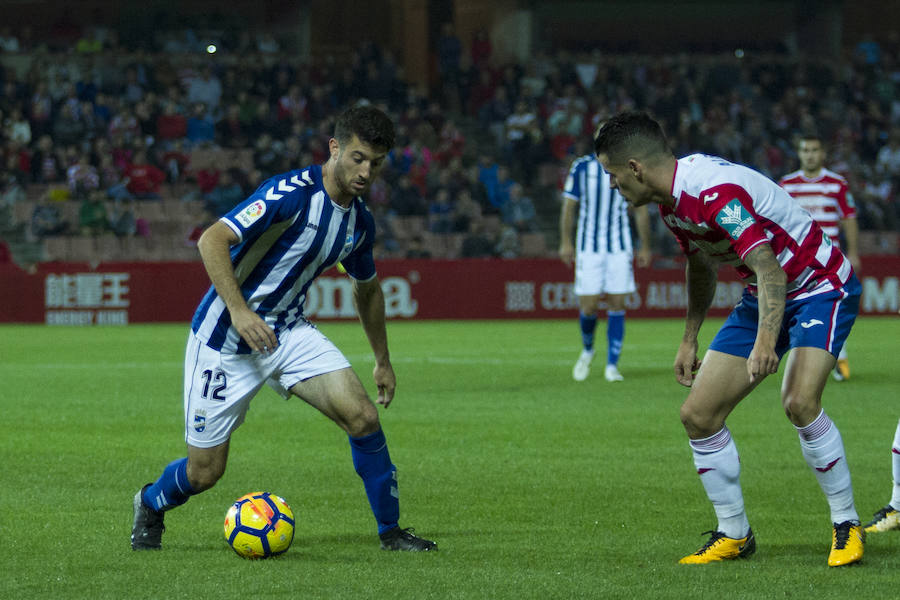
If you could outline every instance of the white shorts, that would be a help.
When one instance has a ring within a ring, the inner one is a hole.
[[[350,363],[335,345],[311,324],[301,323],[281,335],[278,348],[268,356],[255,352],[248,354],[225,354],[213,350],[190,332],[185,357],[184,382],[185,436],[188,445],[204,448],[216,446],[227,441],[234,430],[242,424],[251,400],[263,385],[267,383],[286,399],[290,396],[289,389],[297,383],[315,376],[350,367]]]
[[[629,294],[637,291],[633,271],[633,257],[631,252],[612,253],[587,253],[581,252],[576,255],[575,266],[575,278],[574,291],[577,296],[585,296],[607,294]]]

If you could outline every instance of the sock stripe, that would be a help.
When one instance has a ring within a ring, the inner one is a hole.
[[[723,427],[720,431],[710,437],[699,439],[689,441],[691,447],[697,452],[703,454],[709,454],[720,450],[727,446],[731,439],[730,431],[727,427]]]
[[[823,409],[815,420],[811,423],[802,427],[796,427],[799,436],[805,441],[809,442],[820,438],[828,432],[833,424],[830,418],[825,414]]]

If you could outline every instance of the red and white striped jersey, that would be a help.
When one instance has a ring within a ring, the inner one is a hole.
[[[694,154],[678,160],[671,193],[675,201],[674,207],[660,205],[661,216],[678,241],[686,255],[701,251],[720,262],[734,266],[751,291],[755,291],[756,284],[755,273],[742,261],[749,252],[761,244],[768,243],[787,276],[787,298],[797,299],[840,288],[850,278],[852,270],[849,262],[808,212],[800,208],[780,186],[758,172],[714,156]]]
[[[807,210],[831,238],[834,244],[839,247],[839,222],[844,219],[856,217],[856,209],[852,195],[849,191],[846,179],[838,173],[823,168],[815,178],[808,178],[799,170],[782,177],[779,183],[803,208]]]

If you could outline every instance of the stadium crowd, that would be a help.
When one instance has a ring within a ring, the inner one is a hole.
[[[329,55],[307,62],[293,58],[272,36],[244,34],[212,55],[192,30],[158,32],[155,38],[134,49],[110,29],[91,27],[71,33],[64,44],[38,40],[3,27],[0,34],[0,151],[4,165],[0,190],[0,259],[26,265],[70,255],[53,241],[78,238],[94,240],[93,251],[102,252],[98,239],[145,240],[146,245],[113,246],[112,255],[138,261],[148,248],[158,248],[152,258],[171,258],[165,247],[191,248],[201,228],[234,206],[271,175],[325,159],[335,115],[356,101],[376,103],[395,118],[399,140],[368,200],[380,228],[379,253],[386,257],[527,256],[553,254],[561,179],[574,157],[590,152],[590,137],[599,120],[623,109],[644,108],[661,120],[677,155],[700,151],[724,156],[776,178],[797,168],[796,141],[803,132],[817,131],[829,142],[828,167],[847,177],[856,200],[862,231],[898,231],[900,216],[900,37],[861,40],[836,58],[744,53],[650,56],[594,52],[538,51],[526,62],[497,62],[485,31],[464,42],[447,25],[435,45],[436,83],[431,89],[409,83],[392,51],[367,41],[344,59]],[[657,253],[674,250],[656,222]]]

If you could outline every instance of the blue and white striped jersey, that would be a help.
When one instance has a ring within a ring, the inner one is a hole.
[[[241,239],[230,249],[236,277],[248,305],[278,334],[303,319],[303,306],[307,291],[316,276],[340,261],[354,279],[368,281],[376,275],[372,251],[375,233],[374,219],[361,198],[355,198],[347,210],[331,201],[323,186],[321,165],[312,166],[278,175],[266,181],[247,199],[221,218]],[[231,317],[212,285],[196,310],[192,323],[192,331],[210,347],[225,353],[249,353],[250,349],[231,324]]]
[[[586,155],[574,160],[564,185],[563,196],[579,203],[575,244],[576,250],[580,253],[616,253],[633,251],[631,232],[625,199],[618,191],[610,188],[610,179],[594,155]]]

